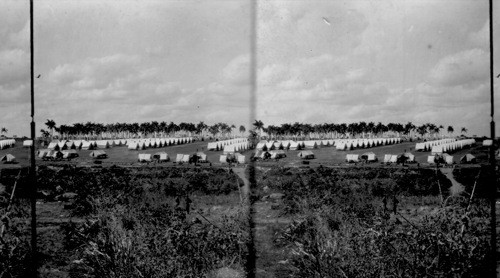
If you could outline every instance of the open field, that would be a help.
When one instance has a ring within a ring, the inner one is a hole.
[[[483,277],[489,259],[488,252],[488,186],[491,182],[481,166],[486,160],[486,149],[479,146],[457,152],[455,156],[470,152],[478,157],[479,164],[451,169],[443,172],[425,166],[427,153],[413,152],[422,167],[388,167],[382,163],[347,165],[344,160],[346,154],[373,151],[380,159],[385,153],[397,154],[414,147],[414,143],[406,143],[352,151],[338,151],[331,147],[315,149],[316,159],[311,160],[310,165],[303,165],[297,155],[298,151],[288,151],[285,159],[256,163],[255,175],[256,187],[252,190],[254,233],[257,277],[448,277],[455,275],[470,277]],[[179,167],[172,162],[146,165],[136,162],[137,154],[165,151],[171,156],[181,153],[189,154],[206,147],[207,141],[132,152],[123,147],[106,148],[109,157],[100,167],[85,167],[93,164],[88,151],[79,151],[80,157],[71,161],[52,162],[37,160],[38,194],[37,208],[41,277],[244,277],[249,233],[247,204],[244,200],[249,179],[249,165],[231,169],[218,163],[220,152],[206,152],[212,165]],[[13,154],[20,159],[19,165],[0,164],[0,215],[6,210],[6,201],[17,181],[14,204],[9,215],[9,227],[3,236],[5,248],[14,248],[14,253],[1,253],[0,264],[14,277],[23,275],[27,269],[29,244],[29,216],[27,167],[29,148],[16,147],[0,151]],[[469,207],[468,198],[477,183],[473,200]]]
[[[126,146],[120,146],[104,149],[109,158],[101,160],[103,163],[109,165],[113,164],[124,165],[143,165],[137,161],[139,153],[153,154],[157,152],[166,152],[170,158],[169,162],[159,164],[157,165],[169,166],[176,165],[173,163],[177,154],[192,154],[198,151],[203,151],[207,154],[207,158],[209,162],[216,165],[220,165],[219,158],[223,151],[206,151],[208,141],[198,141],[193,143],[157,148],[151,148],[144,150],[128,150]],[[405,142],[398,144],[346,151],[340,151],[330,146],[313,149],[316,158],[309,161],[311,166],[326,165],[341,165],[346,164],[345,160],[346,154],[362,154],[366,152],[371,152],[375,153],[379,161],[371,164],[379,165],[382,162],[385,154],[393,154],[397,155],[406,151],[411,152],[415,155],[415,161],[423,166],[427,164],[427,157],[431,152],[414,152],[415,142]],[[264,166],[271,166],[277,164],[293,166],[298,166],[302,164],[302,160],[297,157],[299,150],[285,150],[287,157],[279,160],[279,162],[272,160],[258,163]],[[450,154],[454,156],[454,160],[457,164],[460,158],[467,153],[471,153],[477,157],[478,163],[487,163],[487,157],[486,152],[483,146],[476,145],[469,149],[463,149]],[[29,164],[29,148],[23,148],[19,142],[14,148],[0,150],[0,156],[10,153],[15,156],[20,166]],[[71,160],[62,162],[64,164],[90,164],[94,161],[89,155],[92,150],[78,150],[79,157]],[[50,161],[45,162],[38,158],[36,163],[45,164],[54,164]],[[246,151],[241,153],[247,156],[247,162],[252,151]],[[0,164],[0,168],[5,167],[13,167],[9,166]]]

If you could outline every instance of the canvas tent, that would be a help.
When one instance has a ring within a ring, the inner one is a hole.
[[[92,143],[88,141],[83,141],[81,145],[81,149],[84,150],[92,150],[94,147]]]
[[[220,157],[219,162],[222,163],[227,163],[227,155],[220,155]]]
[[[23,147],[31,147],[33,145],[33,141],[31,140],[26,140],[24,141],[23,142]]]
[[[361,159],[362,159],[368,162],[373,162],[377,161],[377,157],[376,157],[375,153],[371,152],[366,152],[368,153],[364,153],[361,155]]]
[[[397,162],[400,163],[404,163],[409,162],[407,163],[415,162],[415,156],[411,153],[407,152],[405,153],[399,154],[397,157]]]
[[[43,158],[49,154],[50,154],[51,150],[47,149],[42,149],[38,151],[38,156],[39,158]]]
[[[346,161],[350,163],[351,162],[359,162],[359,155],[357,154],[347,154],[346,157]]]
[[[275,150],[270,152],[272,160],[273,159],[278,159],[286,157],[286,155],[284,151],[282,150]]]
[[[460,163],[476,163],[476,157],[471,154],[467,154],[463,156],[460,159]]]
[[[183,162],[183,160],[184,154],[177,154],[176,157],[176,162],[178,163]]]
[[[70,150],[66,150],[62,151],[63,155],[63,158],[67,159],[71,159],[72,158],[77,157],[79,156],[77,152],[75,151],[77,150],[71,149]]]
[[[0,161],[3,161],[5,163],[14,163],[15,161],[15,157],[11,154],[7,154],[3,156],[0,159]]]
[[[47,148],[51,150],[59,150],[58,142],[53,142],[49,143],[49,144]]]
[[[153,159],[155,159],[161,162],[165,162],[169,160],[168,154],[165,152],[158,152],[153,155]]]
[[[102,159],[107,158],[107,153],[102,150],[94,150],[96,151],[92,151],[89,155],[91,157],[98,159]]]
[[[298,142],[292,141],[291,141],[289,145],[289,149],[292,150],[297,150],[301,149],[301,148]]]
[[[385,153],[384,159],[384,163],[397,163],[397,161],[398,155],[386,154]]]
[[[206,162],[207,160],[207,155],[205,153],[201,152],[197,152],[196,155],[197,155],[199,159],[197,160],[200,162]]]
[[[146,154],[142,153],[144,154],[138,154],[138,161],[141,162],[151,162],[152,160],[152,155],[150,154]]]
[[[311,151],[302,151],[300,152],[299,152],[297,156],[300,158],[305,159],[314,159],[315,157],[314,153]]]

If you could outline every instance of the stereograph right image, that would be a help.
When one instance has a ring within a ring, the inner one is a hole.
[[[498,54],[500,4],[490,0],[277,1],[249,0],[127,1],[3,0],[0,19],[0,277],[203,277],[212,278],[265,277],[497,277],[500,206],[498,199],[500,144],[494,116],[500,73]]]

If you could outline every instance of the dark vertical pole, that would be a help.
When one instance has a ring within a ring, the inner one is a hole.
[[[495,170],[495,145],[497,145],[493,143],[490,148],[490,155],[489,155],[491,167],[491,180],[493,184],[491,185],[490,204],[490,211],[491,217],[490,228],[491,232],[490,239],[491,250],[492,254],[491,277],[497,277],[496,272],[496,256],[497,252],[496,247],[496,200],[497,190]],[[493,1],[489,0],[489,14],[490,58],[490,90],[491,94],[490,98],[491,104],[491,121],[490,123],[491,139],[495,141],[495,133],[494,110],[494,71],[493,26]]]
[[[30,173],[31,191],[31,233],[32,263],[31,267],[32,273],[32,277],[37,277],[38,262],[37,259],[37,232],[36,227],[37,223],[36,218],[36,195],[37,191],[36,184],[36,176],[35,153],[35,141],[34,100],[34,57],[33,34],[33,0],[30,0],[30,43],[31,63],[30,67],[31,81],[31,136],[32,144],[30,150],[30,168],[29,175]]]
[[[256,104],[257,82],[257,14],[257,0],[250,0],[250,73],[250,101],[249,105],[250,111],[250,126],[252,125],[252,121],[256,118]],[[249,176],[249,185],[250,187],[248,191],[247,201],[248,207],[248,214],[249,237],[247,246],[248,250],[248,255],[246,261],[246,267],[247,277],[254,278],[256,273],[256,259],[255,236],[254,210],[252,196],[253,191],[256,185],[255,172],[255,162],[251,160],[248,174]]]

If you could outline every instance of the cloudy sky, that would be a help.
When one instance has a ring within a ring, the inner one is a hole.
[[[299,1],[259,1],[258,5],[257,32],[257,117],[267,125],[289,122],[334,123],[364,121],[431,123],[453,126],[457,132],[462,127],[468,128],[469,134],[487,135],[489,131],[489,73],[488,0],[469,0]],[[37,130],[44,127],[45,119],[52,119],[58,124],[93,121],[106,123],[156,121],[226,123],[249,126],[249,104],[250,10],[249,1],[228,0],[222,1],[195,0],[191,1],[101,1],[35,0],[35,76],[42,75],[35,81]],[[9,129],[9,135],[29,135],[29,112],[29,1],[0,0],[0,126]],[[496,47],[496,65],[500,64],[500,47]],[[500,37],[500,27],[495,20],[495,37]],[[500,16],[500,6],[496,5],[494,17]],[[495,74],[500,73],[500,67],[495,66]]]

